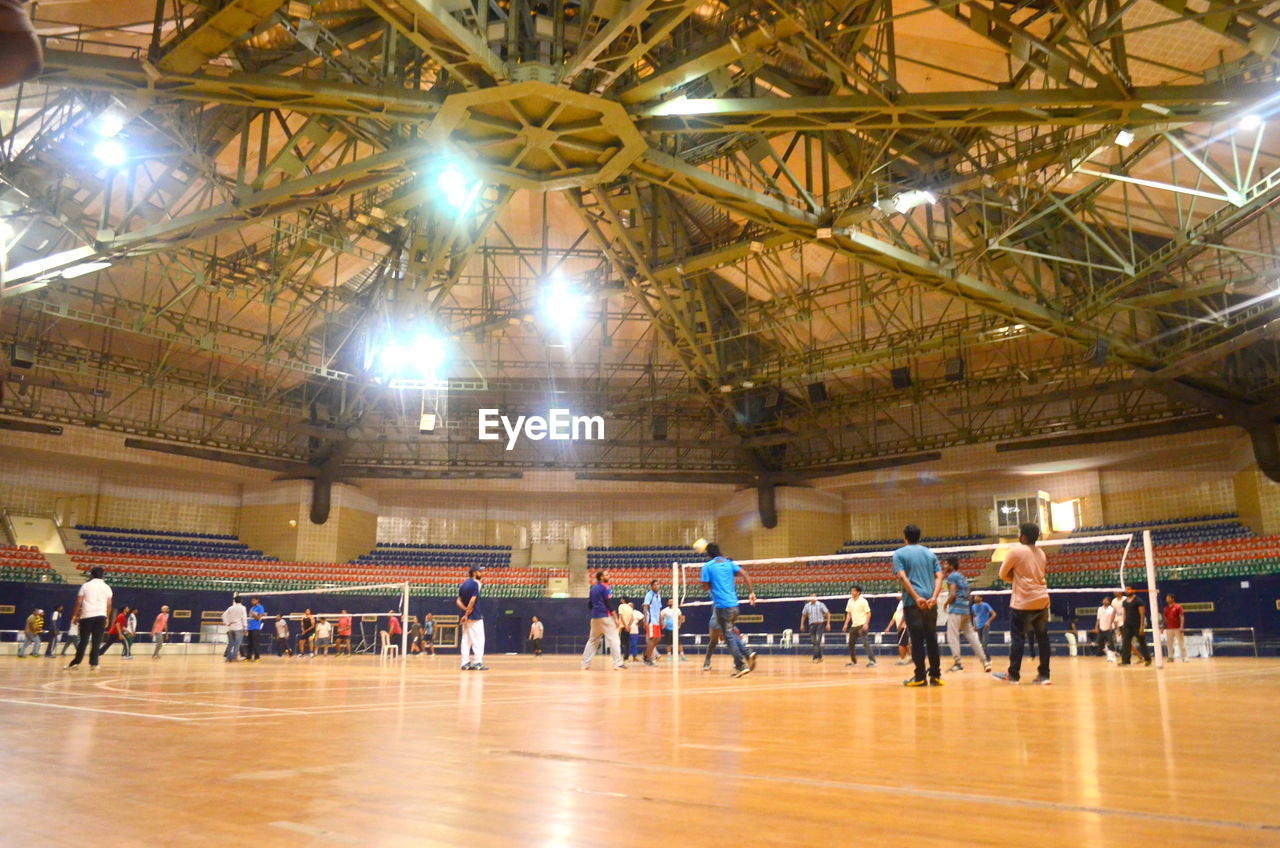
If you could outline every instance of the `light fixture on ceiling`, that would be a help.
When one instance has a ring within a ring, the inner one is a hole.
[[[901,215],[926,204],[931,205],[936,204],[937,198],[931,191],[916,189],[896,194],[891,201],[893,210]]]
[[[723,384],[718,387],[720,393],[725,394],[730,394],[733,390],[733,386],[729,384]]]
[[[583,318],[587,303],[584,294],[557,270],[544,284],[541,296],[541,313],[544,320],[557,330],[562,340],[567,341]]]
[[[114,138],[104,138],[96,143],[92,151],[94,157],[102,164],[110,168],[117,168],[124,164],[128,157],[127,150],[121,142]]]
[[[113,105],[103,110],[92,123],[92,129],[98,135],[104,138],[114,138],[122,131],[127,122],[126,116],[119,107]]]
[[[1122,129],[1117,134],[1115,138],[1115,144],[1122,148],[1126,148],[1130,146],[1135,139],[1135,135],[1133,132],[1126,129]]]
[[[751,389],[755,387],[755,383],[750,380],[744,380],[741,384],[742,388],[747,389]]]
[[[433,382],[440,380],[450,358],[450,344],[448,339],[434,330],[425,329],[416,331],[399,333],[389,332],[386,338],[377,343],[371,352],[369,362],[379,379],[390,382],[401,380],[422,380]]]
[[[1247,113],[1239,119],[1238,125],[1241,130],[1248,132],[1258,130],[1265,121],[1259,114],[1253,113]]]
[[[111,262],[102,261],[100,262],[92,262],[79,264],[69,267],[62,271],[61,276],[65,279],[71,279],[106,269],[111,267]]]
[[[431,180],[444,206],[460,215],[468,212],[478,199],[483,186],[482,182],[463,161],[455,159],[449,159],[435,164],[432,169]]]

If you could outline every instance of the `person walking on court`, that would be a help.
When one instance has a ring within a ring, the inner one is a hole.
[[[481,592],[480,567],[471,567],[468,572],[468,578],[460,585],[455,604],[461,612],[459,624],[461,630],[460,649],[461,656],[460,669],[482,671],[489,670],[483,663],[484,657],[485,635],[482,615],[478,607],[478,600]]]
[[[65,632],[62,647],[58,656],[65,656],[68,649],[76,645],[78,641],[80,629],[78,623],[72,621]],[[68,619],[70,622],[70,615]]]
[[[343,609],[336,625],[336,653],[340,655],[344,654],[350,657],[351,653],[352,619],[347,610]]]
[[[124,659],[133,660],[132,647],[136,639],[137,631],[137,608],[127,608],[127,614],[124,635],[124,643],[123,647],[124,655]]]
[[[315,652],[315,646],[314,642],[316,626],[315,618],[310,608],[306,608],[302,616],[298,641],[297,655],[301,657],[313,656]]]
[[[63,605],[57,605],[46,617],[46,632],[48,639],[45,657],[53,658],[53,651],[57,644],[64,625]]]
[[[962,632],[986,672],[991,672],[991,664],[972,621],[971,612],[969,605],[969,583],[961,571],[959,557],[951,556],[946,559],[944,582],[948,590],[946,636],[948,645],[953,658],[953,664],[948,671],[954,672],[963,671],[960,638]]]
[[[31,656],[38,659],[41,645],[42,635],[44,631],[44,616],[43,609],[32,609],[24,624],[24,628],[21,634],[21,642],[17,654],[17,658],[23,658],[26,654],[29,646],[34,646],[31,651]]]
[[[735,627],[735,622],[739,615],[739,602],[736,586],[737,575],[741,574],[749,590],[749,603],[754,606],[757,600],[752,580],[747,571],[730,559],[723,556],[717,543],[709,543],[704,551],[710,558],[702,567],[700,577],[703,587],[709,591],[713,606],[713,614],[734,658],[733,677],[740,678],[754,671],[757,659],[756,653],[748,649]]]
[[[282,614],[277,617],[275,625],[275,652],[280,656],[292,656],[293,652],[290,646],[290,628],[286,615]]]
[[[126,604],[111,619],[111,623],[107,631],[107,637],[100,654],[105,655],[111,646],[118,642],[122,644],[123,651],[124,636],[127,626],[127,619],[129,608]]]
[[[170,608],[166,605],[162,605],[161,610],[154,619],[151,632],[154,644],[153,659],[158,659],[160,656],[167,637]]]
[[[434,643],[435,625],[433,614],[427,612],[423,626],[423,633],[425,641],[425,650],[429,650],[430,654],[434,656],[436,652]]]
[[[77,668],[83,661],[87,646],[89,650],[89,662],[91,670],[98,669],[108,612],[113,599],[111,587],[103,580],[104,570],[100,565],[91,568],[91,579],[80,587],[71,619],[72,626],[78,628],[77,652],[66,668],[71,669]]]
[[[653,665],[657,658],[658,646],[662,635],[661,616],[664,607],[661,594],[658,587],[658,581],[655,579],[650,581],[643,603],[645,614],[646,645],[644,659],[645,665]]]
[[[904,681],[904,685],[909,687],[942,686],[937,629],[937,600],[942,584],[940,565],[935,554],[926,547],[919,544],[921,532],[916,525],[906,525],[903,535],[905,545],[893,553],[893,572],[903,587],[903,607],[904,619],[909,636],[912,659],[915,666],[914,676]],[[926,657],[929,665],[926,678]]]
[[[1046,574],[1047,560],[1044,551],[1036,546],[1041,530],[1035,523],[1028,522],[1020,525],[1019,543],[1009,549],[999,571],[1000,579],[1012,585],[1010,621],[1011,639],[1009,671],[1005,673],[994,673],[996,679],[1015,684],[1019,682],[1025,642],[1031,637],[1038,643],[1039,655],[1038,673],[1033,683],[1040,685],[1050,685],[1050,652],[1048,631],[1049,603]]]
[[[820,664],[823,660],[823,642],[826,634],[830,629],[830,613],[825,604],[819,601],[816,596],[811,594],[808,600],[802,609],[800,629],[809,633],[812,641],[812,662]]]
[[[265,608],[257,597],[251,597],[246,628],[247,647],[246,660],[252,662],[260,662],[260,642],[262,634],[263,620],[266,614]]]
[[[993,607],[979,594],[972,595],[971,613],[974,627],[978,634],[984,655],[990,659],[990,653],[988,643],[990,628],[996,617],[996,613]]]
[[[629,661],[634,661],[631,642],[629,638],[630,627],[636,612],[633,606],[626,597],[622,597],[617,609],[619,636],[624,658]]]
[[[1095,635],[1097,656],[1106,656],[1107,662],[1115,662],[1116,639],[1115,634],[1115,623],[1117,616],[1117,612],[1113,605],[1111,596],[1104,595],[1101,602],[1096,611],[1095,627],[1093,631]]]
[[[623,671],[626,667],[623,658],[619,635],[620,630],[616,608],[611,589],[608,585],[608,573],[602,570],[595,573],[595,582],[590,589],[588,603],[590,614],[590,626],[588,638],[582,655],[581,668],[588,671],[598,650],[600,640],[603,636],[613,660],[613,669]]]
[[[537,616],[533,616],[529,634],[529,640],[533,655],[538,656],[542,656],[542,642],[544,634],[544,626],[541,620]]]
[[[633,607],[633,611],[628,628],[627,636],[629,643],[629,655],[633,661],[640,657],[639,648],[639,642],[641,630],[645,616],[643,608],[637,608]]]
[[[222,613],[222,620],[227,630],[227,646],[224,652],[224,661],[229,662],[240,662],[240,651],[248,621],[248,614],[239,596],[234,596],[231,605]]]
[[[843,629],[848,635],[849,666],[857,666],[856,650],[857,642],[861,639],[868,660],[867,665],[869,669],[876,666],[876,660],[869,632],[869,623],[871,614],[869,602],[862,595],[861,586],[855,585],[851,587],[850,597],[846,604]]]
[[[1145,635],[1147,615],[1146,608],[1141,596],[1134,587],[1130,586],[1125,589],[1123,604],[1124,622],[1121,632],[1121,665],[1130,665],[1134,644],[1145,665],[1149,666],[1153,660],[1145,642]]]
[[[909,656],[909,635],[905,625],[904,604],[900,598],[890,621],[881,635],[887,635],[891,630],[895,632],[899,657],[898,665],[907,665],[911,663]]]
[[[1169,650],[1170,662],[1179,657],[1183,663],[1188,661],[1184,630],[1185,622],[1185,613],[1182,605],[1178,604],[1173,594],[1169,593],[1166,597],[1166,605],[1163,612]]]

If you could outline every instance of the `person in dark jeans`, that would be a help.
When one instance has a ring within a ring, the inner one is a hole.
[[[91,579],[81,586],[71,620],[72,624],[78,626],[79,637],[75,656],[66,668],[75,669],[82,661],[87,647],[91,644],[90,657],[90,668],[97,668],[106,627],[107,616],[112,600],[112,591],[102,578],[104,572],[102,566],[94,566],[91,571]]]
[[[1127,587],[1122,605],[1124,614],[1121,642],[1121,665],[1131,665],[1133,647],[1136,643],[1137,651],[1147,666],[1153,661],[1146,645],[1144,635],[1146,624],[1146,609],[1141,597],[1133,587]]]
[[[1008,550],[1000,569],[1000,578],[1011,585],[1010,612],[1010,628],[1011,638],[1009,671],[992,674],[996,679],[1013,684],[1020,683],[1020,671],[1025,647],[1029,637],[1035,640],[1039,651],[1038,675],[1033,682],[1037,685],[1050,685],[1050,657],[1048,627],[1050,612],[1050,600],[1047,587],[1047,559],[1042,549],[1036,546],[1041,531],[1037,524],[1029,522],[1020,526],[1019,543]]]
[[[916,673],[903,684],[909,687],[942,686],[939,648],[937,634],[937,600],[942,584],[941,566],[935,554],[918,543],[922,532],[914,525],[908,525],[904,530],[905,545],[893,553],[893,569],[895,576],[903,585],[903,610],[906,627],[910,637],[911,651]],[[926,655],[928,660],[928,677],[926,678]]]
[[[807,629],[811,637],[812,645],[812,661],[817,662],[823,662],[823,643],[825,635],[830,629],[830,613],[825,604],[817,600],[816,595],[810,595],[809,600],[802,609],[801,630]]]
[[[63,605],[57,605],[50,613],[46,620],[48,642],[45,654],[47,658],[52,658],[54,649],[57,644],[65,626]]]

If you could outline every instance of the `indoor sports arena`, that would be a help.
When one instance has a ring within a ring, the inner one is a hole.
[[[1260,846],[1280,841],[1280,738],[1267,723],[1280,681],[1280,2],[1196,0],[0,0],[0,771],[9,776],[0,846],[99,841],[317,846],[795,846],[852,839],[869,844]]]

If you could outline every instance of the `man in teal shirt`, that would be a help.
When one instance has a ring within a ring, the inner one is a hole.
[[[741,573],[748,586],[750,604],[755,605],[756,597],[751,579],[747,572],[730,559],[722,556],[716,542],[707,545],[705,553],[711,558],[702,568],[700,577],[703,587],[709,590],[713,606],[713,614],[734,658],[735,670],[732,676],[741,677],[753,671],[756,663],[756,653],[747,649],[733,625],[739,614],[739,603],[736,587],[736,576]]]
[[[904,682],[908,687],[942,686],[939,648],[937,634],[937,600],[942,584],[940,564],[935,554],[919,543],[922,531],[914,525],[907,525],[904,530],[905,545],[893,553],[893,572],[903,586],[903,612],[910,639],[912,657],[915,665],[915,675]],[[927,680],[925,661],[927,655],[929,663]]]

